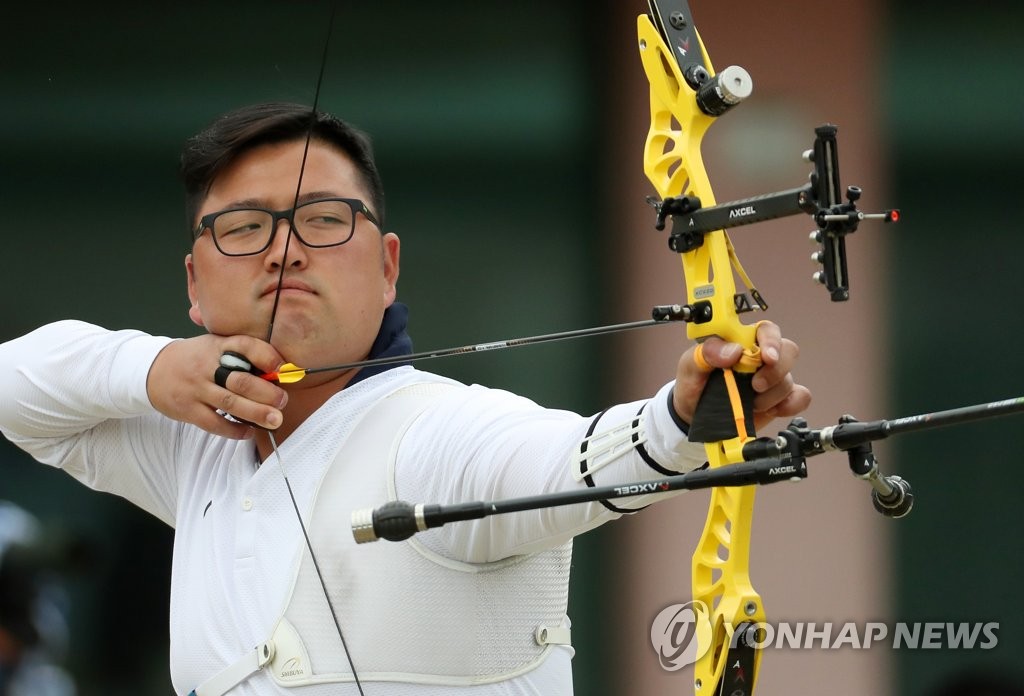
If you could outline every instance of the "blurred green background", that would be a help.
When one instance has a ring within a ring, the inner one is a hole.
[[[1018,209],[1021,158],[1024,154],[1024,92],[1013,86],[1024,66],[1024,50],[1018,30],[1024,17],[1024,5],[1017,3],[902,3],[894,6],[888,21],[885,128],[891,151],[893,197],[907,214],[893,238],[888,320],[893,361],[892,415],[907,415],[1024,395],[1024,385],[1008,367],[1024,337],[1024,324],[1016,308],[1024,292],[1024,242]],[[897,655],[899,693],[917,694],[959,673],[1007,683],[997,689],[949,693],[1023,693],[1024,641],[1019,630],[1024,612],[1014,593],[1024,585],[1024,522],[1017,509],[1024,482],[1024,422],[1018,417],[906,436],[893,442],[892,452],[898,471],[912,482],[919,500],[912,515],[901,521],[892,552],[897,581],[894,611],[901,622],[1000,622],[999,646],[992,650],[902,650]]]
[[[372,132],[388,198],[388,227],[404,240],[400,296],[412,309],[410,330],[418,348],[425,349],[639,318],[608,315],[600,268],[609,267],[622,234],[603,221],[600,178],[606,167],[604,113],[618,106],[605,78],[611,66],[602,44],[608,33],[635,29],[609,26],[606,4],[577,1],[501,3],[341,3],[320,105]],[[219,113],[244,103],[280,99],[311,103],[329,12],[325,4],[262,2],[166,5],[23,5],[5,10],[0,65],[0,167],[6,253],[0,340],[20,335],[46,322],[69,317],[167,335],[190,335],[182,262],[188,243],[175,167],[181,143]],[[1013,307],[1021,296],[1024,249],[1016,214],[1017,159],[1024,151],[1024,96],[1012,87],[1024,58],[1017,32],[1024,10],[1018,3],[903,2],[888,3],[876,29],[886,34],[882,79],[873,98],[882,102],[892,192],[906,216],[891,244],[893,278],[886,308],[893,365],[892,416],[1012,396],[1022,390],[1006,366],[1024,336]],[[998,651],[903,651],[895,656],[898,678],[891,693],[926,694],[956,669],[976,668],[1004,673],[1020,664],[1022,608],[1011,599],[1024,578],[1018,541],[1024,528],[1014,504],[1023,483],[1020,422],[1009,420],[903,439],[894,446],[899,471],[912,481],[921,502],[894,539],[896,594],[891,603],[898,621],[1000,621]],[[90,493],[60,473],[32,464],[7,442],[0,442],[0,498],[17,501],[48,522],[81,531],[101,549],[93,571],[70,584],[72,638],[67,663],[85,696],[171,692],[166,668],[166,617],[171,531],[119,500]],[[513,389],[546,404],[594,413],[605,403],[601,375],[613,370],[608,341],[594,340],[475,356],[428,366],[461,380]],[[615,665],[600,576],[609,559],[600,531],[578,540],[572,594],[577,694],[602,694]]]

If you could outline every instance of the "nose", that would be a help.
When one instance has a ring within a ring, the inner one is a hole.
[[[304,268],[308,261],[308,251],[305,246],[291,231],[291,223],[286,219],[282,219],[277,222],[277,227],[270,245],[265,253],[264,260],[265,266],[270,270],[279,270],[285,264],[292,268]]]

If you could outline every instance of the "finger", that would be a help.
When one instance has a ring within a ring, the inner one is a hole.
[[[725,341],[718,337],[710,337],[695,347],[695,355],[699,355],[703,362],[699,359],[695,359],[695,363],[703,372],[709,372],[713,368],[725,368],[732,367],[742,356],[743,348],[738,344]]]
[[[785,400],[776,405],[775,410],[778,416],[785,417],[794,416],[805,411],[810,405],[813,397],[811,391],[806,387],[802,385],[795,385],[793,390]]]
[[[227,378],[234,372],[250,368],[233,367],[225,364],[227,358],[231,356],[236,356],[237,354],[230,352],[226,352],[221,359],[221,364],[215,369],[213,381],[216,385],[227,390]],[[232,362],[239,363],[244,362],[240,359]],[[250,364],[245,359],[245,365]]]
[[[781,330],[775,323],[766,320],[758,323],[756,334],[756,341],[760,349],[762,361],[770,365],[775,364],[779,360],[782,353],[782,345],[783,341],[782,337]]]
[[[241,335],[224,338],[221,344],[222,353],[235,353],[263,373],[273,372],[286,361],[271,344],[253,337]]]
[[[231,379],[230,386],[225,387],[236,394],[251,401],[273,407],[278,410],[283,409],[288,400],[288,393],[278,385],[246,372],[237,371],[228,377]]]
[[[211,383],[203,401],[212,409],[219,409],[238,419],[263,428],[274,429],[280,426],[283,420],[283,414],[276,404],[282,403],[277,393],[283,391],[278,387],[247,373],[237,372],[229,374],[225,389]],[[250,398],[241,392],[244,389],[250,392],[258,391],[263,394],[262,398],[270,398],[271,404]],[[246,387],[239,386],[244,382]]]
[[[772,361],[765,359],[753,378],[752,385],[755,391],[761,393],[770,389],[784,380],[794,367],[799,354],[799,347],[793,342],[787,339],[780,339],[778,356]]]
[[[754,419],[756,428],[760,429],[776,418],[794,416],[806,410],[812,401],[812,395],[809,389],[801,385],[793,385],[792,390],[781,399],[768,408],[760,409],[755,405]]]
[[[756,395],[754,399],[753,406],[755,411],[767,411],[774,408],[788,397],[795,387],[795,383],[791,375],[787,374],[783,379],[769,389]]]
[[[209,409],[202,409],[190,422],[207,432],[228,438],[240,440],[254,437],[254,431],[252,427],[245,424],[232,422],[214,411]]]

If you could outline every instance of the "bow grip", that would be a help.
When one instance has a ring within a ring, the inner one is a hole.
[[[703,357],[704,344],[700,343],[695,350],[694,359],[700,369],[709,371],[708,379],[697,404],[687,437],[692,442],[718,442],[736,439],[745,440],[756,436],[754,425],[753,404],[756,394],[752,385],[754,374],[761,364],[760,350],[756,343],[752,348],[745,349],[739,361],[732,369],[713,368]]]

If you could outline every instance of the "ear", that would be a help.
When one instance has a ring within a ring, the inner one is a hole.
[[[201,327],[205,326],[202,319],[198,299],[198,293],[196,285],[195,269],[192,255],[188,254],[185,258],[185,265],[187,276],[187,289],[190,302],[189,317],[195,324]]]
[[[393,233],[385,233],[382,238],[384,282],[384,295],[385,307],[390,306],[395,300],[397,293],[397,282],[399,275],[400,241],[397,235]]]

